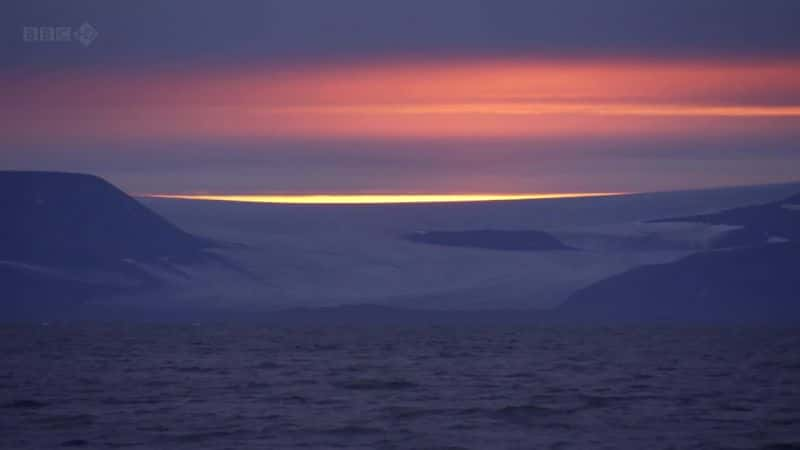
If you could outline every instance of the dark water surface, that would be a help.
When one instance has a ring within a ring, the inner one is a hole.
[[[12,449],[85,448],[205,449],[304,448],[427,448],[744,449],[800,449],[800,330],[727,328],[543,328],[539,327],[285,328],[242,326],[49,325],[0,327],[0,447]]]

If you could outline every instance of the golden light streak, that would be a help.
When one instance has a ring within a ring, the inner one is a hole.
[[[656,104],[649,105],[623,104],[523,103],[468,103],[462,104],[417,105],[363,105],[273,108],[270,112],[281,113],[337,114],[390,114],[409,115],[432,114],[475,114],[498,115],[555,115],[666,116],[676,116],[691,117],[695,116],[718,117],[800,117],[800,106],[720,106]]]
[[[591,193],[546,193],[514,194],[322,194],[300,195],[222,195],[192,194],[145,194],[141,197],[172,199],[256,203],[321,205],[372,204],[442,203],[452,203],[527,200],[580,198],[625,195],[621,192],[593,192]]]

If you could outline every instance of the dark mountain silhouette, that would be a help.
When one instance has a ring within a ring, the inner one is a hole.
[[[747,206],[725,210],[713,213],[654,220],[650,222],[694,222],[718,225],[732,225],[742,227],[724,234],[711,244],[713,248],[739,247],[766,243],[770,237],[791,240],[800,240],[800,194],[782,200],[759,205]]]
[[[571,249],[556,238],[545,232],[533,230],[467,230],[463,231],[422,231],[409,234],[404,236],[407,240],[414,242],[438,245],[462,247],[469,247],[498,250],[526,251],[566,250]]]
[[[672,263],[642,266],[598,282],[574,293],[556,311],[559,317],[595,321],[752,322],[788,322],[797,323],[800,319],[800,279],[797,275],[800,264],[800,243],[777,243],[743,248],[711,251],[694,254]]]
[[[0,224],[0,259],[61,266],[95,266],[116,263],[123,259],[144,261],[168,258],[194,259],[202,248],[209,246],[210,242],[193,236],[176,227],[109,183],[95,176],[78,174],[43,172],[0,171],[0,207],[4,217]]]
[[[140,263],[168,271],[174,263],[186,264],[204,261],[209,258],[202,250],[214,245],[210,241],[190,235],[163,219],[111,184],[95,176],[79,174],[44,172],[0,171],[0,210],[4,214],[0,224],[0,290],[3,301],[0,305],[6,315],[46,312],[53,313],[90,298],[150,288],[158,285],[158,281],[141,268]]]

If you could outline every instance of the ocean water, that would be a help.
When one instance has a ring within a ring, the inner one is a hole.
[[[0,447],[9,449],[88,448],[178,449],[379,448],[696,449],[800,449],[800,330],[739,328],[428,327],[307,327],[283,328],[249,325],[33,325],[0,327]]]

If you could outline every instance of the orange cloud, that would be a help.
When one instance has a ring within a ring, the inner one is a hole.
[[[144,73],[54,73],[32,78],[6,75],[3,91],[4,103],[0,108],[1,130],[9,138],[30,139],[42,138],[275,137],[331,138],[548,137],[647,136],[682,134],[725,135],[785,133],[797,128],[800,120],[800,62],[792,61],[555,61],[491,59],[435,62],[411,60],[379,63],[215,70],[191,70]]]

